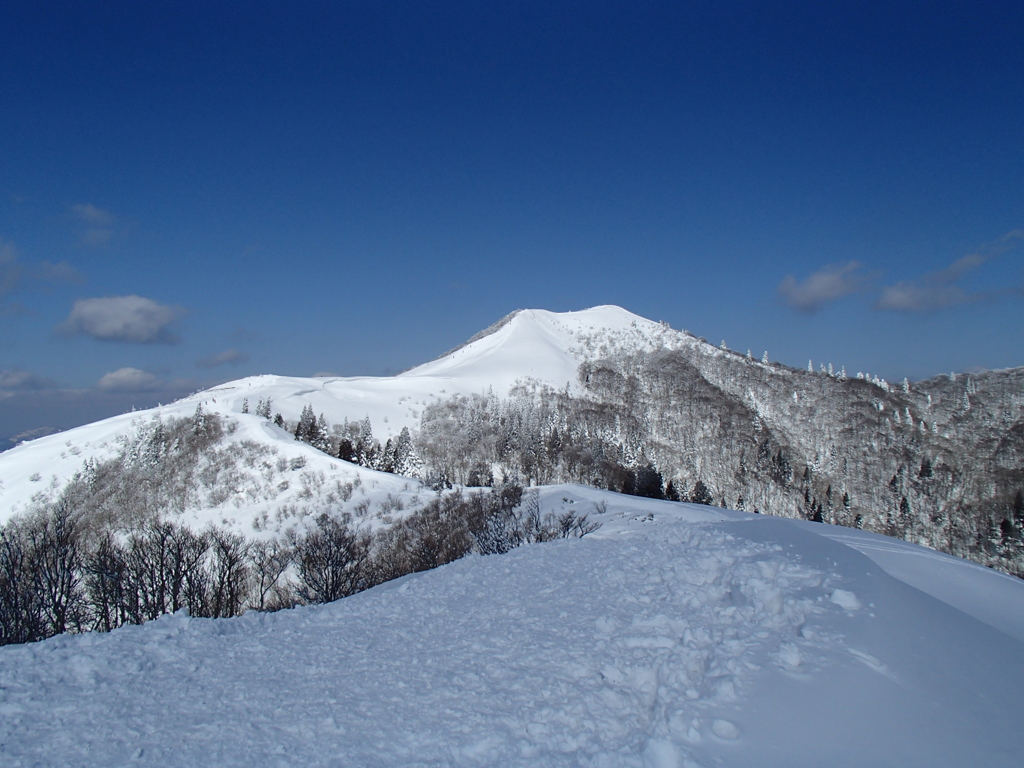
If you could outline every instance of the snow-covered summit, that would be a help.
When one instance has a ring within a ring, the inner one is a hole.
[[[527,378],[557,387],[574,384],[579,363],[582,359],[618,348],[646,349],[665,341],[665,327],[613,305],[604,305],[580,311],[559,313],[542,310],[521,310],[511,314],[495,325],[490,333],[479,336],[442,357],[401,374],[400,378],[409,379],[437,378],[456,379],[472,386],[505,390],[517,381]]]

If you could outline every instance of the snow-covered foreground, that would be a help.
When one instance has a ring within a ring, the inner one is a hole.
[[[969,563],[856,531],[703,507],[643,500],[572,486],[543,488],[543,506],[588,512],[604,501],[603,528],[586,538],[524,547],[502,556],[471,557],[430,572],[407,577],[334,604],[229,620],[199,620],[176,614],[147,625],[0,649],[0,761],[3,765],[478,766],[840,766],[1019,766],[1024,760],[1018,729],[1024,712],[1024,584]],[[930,595],[911,584],[928,583]]]

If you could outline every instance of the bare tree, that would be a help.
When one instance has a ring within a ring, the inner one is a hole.
[[[52,636],[73,629],[80,629],[84,619],[84,599],[81,582],[82,553],[75,516],[69,502],[63,498],[55,503],[51,509],[45,510],[27,526],[26,539],[30,547],[31,559],[30,567],[42,600],[46,636]]]
[[[126,568],[124,548],[118,543],[112,533],[107,531],[99,539],[95,548],[85,556],[83,564],[84,580],[93,619],[93,628],[100,631],[109,631],[124,624],[127,620],[125,592],[125,572]]]
[[[208,534],[211,545],[211,573],[208,615],[216,618],[231,617],[241,614],[248,592],[248,580],[249,576],[248,555],[249,544],[243,536],[223,529],[211,528]]]
[[[364,588],[366,579],[364,568],[369,552],[368,542],[355,534],[343,523],[323,513],[316,521],[316,528],[298,540],[295,548],[300,582],[299,593],[303,600],[313,603],[327,603],[353,594]]]
[[[260,540],[252,543],[248,549],[252,572],[252,607],[261,611],[285,607],[290,601],[288,587],[281,585],[281,578],[293,561],[293,553],[290,547],[278,540]]]
[[[18,527],[10,525],[0,529],[0,645],[35,641],[44,637],[44,619],[42,602],[31,572],[30,559],[25,539]]]

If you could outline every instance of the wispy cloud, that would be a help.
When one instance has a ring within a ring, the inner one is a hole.
[[[80,271],[66,261],[54,263],[43,261],[33,272],[33,276],[38,280],[49,283],[58,283],[81,284],[85,283],[85,277]]]
[[[94,248],[99,248],[107,245],[112,241],[114,234],[113,229],[107,228],[89,228],[80,233],[80,240],[81,244]]]
[[[11,387],[4,390],[3,374],[0,374],[0,450],[22,441],[108,417],[137,407],[148,408],[160,402],[170,402],[184,396],[200,387],[199,383],[186,379],[166,379],[159,374],[126,367],[107,374],[89,388],[62,388],[34,374],[14,370],[5,383]]]
[[[114,238],[114,225],[116,220],[113,214],[92,204],[80,203],[71,206],[71,213],[82,227],[79,236],[82,244],[93,247],[98,247],[106,245]]]
[[[52,388],[53,383],[49,380],[28,371],[17,369],[0,370],[0,391],[5,392],[33,391]]]
[[[125,367],[106,374],[99,379],[95,387],[99,390],[109,392],[147,392],[159,389],[164,384],[155,374],[132,367]]]
[[[91,204],[75,204],[71,206],[72,212],[79,220],[87,223],[101,225],[108,225],[113,223],[114,218],[112,214]]]
[[[862,263],[855,261],[850,261],[844,264],[835,264],[827,265],[801,281],[788,274],[778,286],[778,293],[788,305],[802,312],[813,313],[819,311],[827,304],[846,296],[864,290],[872,277],[864,272]]]
[[[903,281],[883,288],[882,293],[875,305],[875,309],[915,312],[933,311],[979,300],[985,296],[980,293],[969,294],[957,281],[962,279],[962,259],[945,270],[927,275],[913,281]],[[980,265],[975,264],[972,269]]]
[[[18,252],[13,243],[0,239],[0,296],[5,296],[13,292],[18,286],[24,273],[24,266],[19,260]]]
[[[21,395],[53,389],[53,383],[49,380],[30,372],[18,369],[0,370],[0,401],[6,401]]]
[[[926,274],[915,280],[905,281],[883,287],[881,295],[875,304],[875,309],[908,312],[928,312],[989,299],[1020,290],[1015,288],[999,291],[970,291],[962,284],[966,278],[986,263],[1015,247],[1024,239],[1024,230],[1013,230],[994,242],[987,244],[975,252],[959,259],[943,270]]]
[[[154,343],[171,344],[179,340],[170,327],[184,313],[181,308],[161,304],[151,299],[135,295],[110,297],[85,299],[75,302],[67,320],[57,330],[67,335],[87,335],[99,340],[149,344]]]
[[[238,365],[249,360],[249,355],[232,348],[224,351],[218,354],[205,357],[196,362],[197,366],[204,368],[212,368],[224,365]]]
[[[38,264],[26,263],[21,260],[19,252],[14,243],[0,239],[0,299],[36,287],[41,283],[45,284],[66,283],[80,284],[85,282],[85,277],[76,268],[66,261],[54,263],[44,261]],[[0,307],[0,314],[10,314],[5,307]]]

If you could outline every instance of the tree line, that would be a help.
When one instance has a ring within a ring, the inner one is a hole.
[[[881,381],[802,371],[755,361],[704,344],[693,348],[618,355],[583,363],[575,391],[523,384],[501,399],[490,393],[459,395],[426,406],[413,441],[421,477],[436,487],[513,481],[524,484],[574,482],[636,495],[701,503],[867,529],[964,557],[1013,574],[1024,575],[1024,369],[945,377],[893,388]]]
[[[440,494],[389,527],[370,533],[356,528],[347,515],[322,514],[302,529],[277,538],[253,540],[214,525],[200,532],[158,516],[125,528],[99,525],[65,496],[0,528],[0,645],[35,641],[66,632],[109,631],[125,624],[138,624],[184,609],[192,616],[217,618],[236,616],[247,610],[273,611],[302,604],[331,602],[403,575],[440,566],[474,552],[481,554],[501,553],[523,544],[587,535],[599,526],[576,512],[542,515],[536,493],[508,484],[494,489]]]
[[[1024,574],[1024,369],[943,376],[914,384],[906,380],[894,387],[877,377],[789,368],[695,341],[679,348],[614,354],[582,363],[576,390],[522,384],[500,399],[492,392],[454,396],[426,405],[414,435],[405,430],[382,446],[375,439],[368,419],[332,427],[307,406],[294,430],[296,437],[355,464],[421,479],[433,487],[575,482],[635,495],[708,504],[872,530],[983,563],[1012,574]]]

